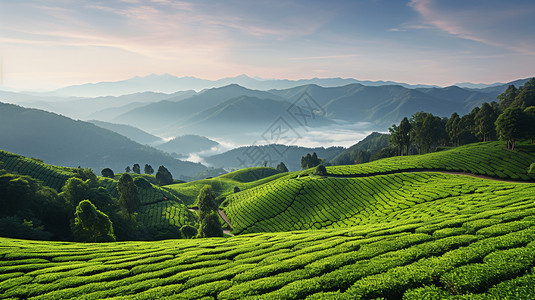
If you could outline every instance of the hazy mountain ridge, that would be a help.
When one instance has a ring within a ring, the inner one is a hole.
[[[169,153],[173,153],[185,155],[199,152],[208,150],[219,145],[219,143],[203,136],[193,135],[190,134],[176,137],[162,144],[155,146],[159,149],[165,151]]]
[[[301,157],[309,153],[315,152],[319,158],[329,161],[344,150],[346,148],[340,147],[316,147],[312,148],[308,147],[293,146],[274,144],[269,145],[264,145],[244,146],[230,150],[226,152],[205,158],[205,162],[216,168],[225,168],[238,169],[248,167],[261,166],[265,160],[269,166],[276,167],[280,162],[284,162],[287,167],[291,171],[301,170]]]
[[[38,157],[51,164],[74,167],[80,166],[93,168],[96,174],[103,168],[108,167],[117,172],[122,172],[126,166],[131,166],[135,163],[144,164],[151,164],[155,169],[160,165],[165,165],[176,178],[182,175],[194,175],[206,169],[203,165],[189,162],[180,161],[161,151],[135,142],[119,134],[87,122],[73,120],[56,114],[35,109],[29,109],[10,104],[0,103],[0,127],[8,130],[0,130],[0,149],[30,157]]]
[[[161,143],[162,139],[161,138],[146,132],[130,125],[118,124],[95,120],[89,120],[88,122],[92,123],[100,127],[113,131],[122,135],[138,143],[146,145],[151,145],[157,143]]]
[[[171,93],[182,90],[187,90],[191,89],[199,91],[205,89],[222,87],[231,84],[236,84],[251,89],[263,90],[278,89],[286,89],[309,84],[315,84],[327,87],[331,87],[345,85],[353,83],[360,83],[365,85],[374,86],[397,84],[408,88],[427,87],[433,87],[433,85],[416,84],[414,85],[404,83],[389,81],[379,81],[359,80],[351,78],[317,78],[293,80],[285,79],[273,79],[253,78],[243,74],[235,77],[228,77],[216,80],[203,79],[189,76],[183,77],[179,77],[168,74],[158,75],[153,74],[142,77],[138,76],[124,80],[92,83],[68,86],[54,91],[53,94],[68,96],[74,95],[87,97],[110,96],[115,96],[150,91],[154,91],[166,93]]]

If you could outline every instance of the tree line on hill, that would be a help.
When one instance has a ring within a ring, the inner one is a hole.
[[[391,135],[390,144],[395,150],[397,155],[408,155],[418,153],[427,153],[440,146],[457,146],[479,141],[503,140],[507,142],[507,148],[513,150],[515,146],[515,141],[522,139],[530,139],[535,142],[535,77],[517,89],[514,85],[510,85],[505,92],[498,96],[498,102],[484,103],[480,107],[476,107],[469,113],[461,117],[455,111],[450,118],[441,118],[425,112],[415,113],[410,119],[405,117],[398,125],[393,125],[389,129]]]

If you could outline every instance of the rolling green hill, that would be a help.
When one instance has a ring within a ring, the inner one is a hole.
[[[504,142],[485,142],[483,143],[475,143],[462,146],[448,150],[423,155],[407,156],[398,156],[358,165],[335,166],[327,168],[329,174],[335,176],[358,176],[384,173],[423,169],[451,171],[459,171],[505,179],[524,180],[535,180],[535,174],[528,174],[528,169],[531,163],[535,162],[535,145],[526,143],[519,145],[519,147],[513,151],[506,150]]]
[[[506,198],[518,198],[526,186],[521,183],[506,183],[512,186],[502,187],[505,183],[459,175],[428,172],[442,170],[450,172],[456,171],[522,181],[535,179],[535,174],[527,174],[530,163],[535,162],[535,145],[523,144],[515,151],[506,150],[502,142],[488,142],[467,145],[439,152],[422,155],[389,158],[358,165],[335,166],[327,167],[328,177],[308,176],[313,173],[313,169],[292,173],[288,176],[239,193],[227,196],[225,211],[233,226],[235,233],[245,233],[333,228],[410,217],[412,208],[431,210],[427,217],[436,217],[437,210],[448,216],[442,207],[434,207],[442,202],[449,203],[456,201],[465,202],[477,196],[477,201],[485,201],[493,193],[504,189],[510,192],[502,192]]]
[[[236,186],[242,190],[257,186],[287,175],[289,173],[279,173],[276,169],[267,167],[254,167],[239,170],[219,176],[214,178],[198,180],[190,182],[170,185],[166,186],[166,188],[174,191],[185,204],[190,205],[195,204],[198,195],[201,188],[205,185],[210,185],[217,196],[221,199],[233,193]]]
[[[237,237],[148,242],[92,243],[42,242],[0,238],[0,299],[59,299],[72,298],[95,299],[149,299],[169,297],[175,299],[522,299],[535,298],[535,212],[533,174],[528,174],[526,166],[535,161],[535,146],[522,142],[515,151],[506,151],[503,143],[488,142],[469,145],[424,155],[384,159],[360,165],[327,167],[329,176],[312,176],[312,170],[275,174],[268,168],[242,170],[205,180],[168,186],[167,192],[178,195],[186,203],[192,203],[183,191],[199,189],[205,184],[219,185],[218,193],[226,198],[224,207]],[[474,173],[466,175],[438,172],[439,169]],[[255,180],[254,170],[268,177]],[[477,178],[474,174],[484,174],[495,179]],[[233,193],[235,184],[243,190]]]
[[[327,230],[253,234],[229,238],[93,244],[39,242],[0,238],[0,298],[49,299],[81,298],[86,299],[150,299],[168,297],[179,299],[369,299],[380,297],[391,299],[443,299],[459,297],[466,299],[529,299],[533,297],[535,250],[535,205],[531,199],[500,199],[473,206],[473,213],[447,218],[421,218]],[[525,192],[534,192],[532,185]]]
[[[144,238],[149,239],[159,239],[160,235],[173,233],[169,237],[173,237],[180,236],[178,230],[184,225],[197,225],[197,221],[193,213],[188,210],[183,202],[173,190],[157,186],[154,175],[138,174],[132,174],[140,196],[141,205],[138,211],[137,219],[142,226],[146,227],[149,231]],[[50,187],[60,192],[68,179],[72,177],[80,177],[76,168],[60,167],[46,164],[38,159],[26,157],[0,150],[0,170],[3,169],[10,173],[29,176],[42,182],[43,185]],[[118,198],[117,185],[120,174],[116,174],[116,178],[112,179],[103,177],[98,177],[98,186],[104,187],[112,197]]]
[[[0,162],[4,163],[0,165],[0,169],[4,169],[9,172],[23,175],[27,175],[43,182],[43,185],[53,188],[57,191],[60,191],[68,178],[76,176],[75,169],[66,167],[59,167],[43,163],[41,160],[33,158],[29,158],[2,150],[0,150]]]

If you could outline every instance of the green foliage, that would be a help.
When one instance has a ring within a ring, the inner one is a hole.
[[[53,234],[44,230],[44,226],[34,226],[33,222],[21,218],[17,216],[9,216],[5,217],[0,217],[0,236],[7,237],[17,238],[21,239],[40,240],[48,240],[52,238]]]
[[[2,168],[3,168],[8,172],[17,174],[30,176],[38,180],[42,181],[43,185],[50,187],[58,191],[63,187],[67,179],[77,175],[76,169],[64,167],[59,167],[45,164],[41,161],[25,157],[4,151],[0,150],[0,162],[3,162]]]
[[[140,174],[140,165],[136,163],[136,164],[133,165],[132,170],[134,173],[139,174]]]
[[[130,173],[131,171],[130,165],[129,167],[128,165],[125,169],[126,174],[127,173]]]
[[[173,178],[171,174],[164,166],[160,166],[156,174],[156,180],[157,180],[159,185],[161,186],[168,185],[173,183]]]
[[[316,168],[315,173],[313,174],[320,176],[325,176],[329,175],[327,173],[326,167],[323,165],[318,165]]]
[[[199,233],[200,237],[222,237],[223,233],[217,212],[218,207],[215,201],[215,195],[210,185],[205,185],[200,191],[197,201],[199,210]]]
[[[140,188],[147,189],[153,188],[150,182],[146,179],[142,177],[136,177],[133,181],[136,186]]]
[[[246,235],[222,239],[192,239],[177,241],[107,243],[103,244],[56,243],[0,238],[2,256],[0,260],[0,294],[7,298],[33,298],[40,299],[73,298],[101,299],[106,298],[170,298],[193,299],[208,296],[220,299],[329,299],[334,296],[343,299],[376,298],[399,299],[441,299],[452,297],[455,289],[457,298],[510,299],[533,299],[533,277],[532,272],[535,226],[491,237],[462,234],[441,238],[422,233],[413,233],[414,229],[436,224],[436,220],[428,219],[409,230],[402,230],[407,225],[402,222],[388,222],[342,229]],[[469,218],[479,220],[493,216],[503,220],[504,209],[511,211],[524,211],[519,205],[502,202],[500,206],[473,214]],[[473,295],[470,291],[482,291]]]
[[[62,193],[60,194],[71,207],[73,209],[78,206],[81,201],[85,199],[89,199],[89,192],[90,192],[88,183],[79,178],[75,177],[70,177],[62,188]]]
[[[473,212],[474,206],[481,205],[479,211],[495,205],[500,201],[511,199],[522,202],[530,198],[527,184],[508,184],[464,176],[435,173],[401,173],[358,178],[308,178],[279,180],[228,196],[225,211],[233,226],[233,233],[248,233],[274,231],[309,230],[346,227],[389,221],[401,221],[407,218],[415,222],[424,221],[437,215],[455,217],[462,215],[459,210],[468,214]],[[476,226],[464,229],[450,229],[437,232],[437,236],[444,237],[461,233],[471,230],[475,232]],[[486,224],[491,232],[477,231],[482,235],[500,234],[520,227],[492,228],[491,224]],[[523,223],[511,223],[510,226],[529,226]],[[420,210],[425,205],[425,211]]]
[[[97,178],[95,174],[93,173],[92,169],[88,168],[81,168],[79,167],[73,170],[76,172],[76,176],[81,179],[81,180],[86,182],[90,185],[95,185],[97,182]]]
[[[412,128],[411,137],[411,141],[418,149],[419,153],[428,153],[433,148],[440,144],[444,144],[447,136],[445,126],[445,122],[440,118],[429,113],[422,112],[418,112],[411,117],[410,122]]]
[[[199,210],[200,213],[211,212],[209,211],[217,210],[218,206],[215,202],[215,198],[216,196],[212,189],[213,188],[209,185],[205,185],[200,191],[197,199],[197,203]]]
[[[196,236],[198,232],[196,228],[190,225],[185,225],[180,228],[180,231],[184,237],[184,238],[188,239]]]
[[[138,190],[136,186],[133,181],[132,177],[127,173],[123,173],[121,176],[117,185],[117,189],[119,196],[119,205],[122,211],[128,214],[132,214],[138,210],[141,203]]]
[[[301,158],[301,168],[303,169],[307,169],[315,167],[321,163],[321,160],[318,158],[316,153],[314,152],[311,156],[310,153],[309,153]]]
[[[523,109],[530,106],[535,106],[535,78],[532,78],[531,80],[527,82],[524,86],[520,87],[518,91],[518,95],[515,98],[512,104],[512,106],[517,107],[519,107]]]
[[[149,174],[150,175],[154,173],[154,170],[151,165],[147,164],[145,164],[144,168],[144,172],[145,174]]]
[[[199,236],[204,238],[213,237],[223,237],[223,232],[219,220],[219,216],[216,211],[213,211],[202,214],[204,213],[200,213],[199,226]]]
[[[499,101],[498,105],[502,112],[503,111],[510,107],[513,103],[518,94],[518,89],[513,85],[509,85],[505,92],[504,92],[496,97]]]
[[[112,224],[107,215],[96,209],[96,207],[88,200],[82,200],[76,208],[73,230],[74,236],[81,241],[92,242],[106,242],[115,241]]]
[[[514,150],[515,145],[515,141],[524,137],[526,132],[526,127],[531,124],[526,124],[526,115],[523,110],[517,107],[516,107],[506,109],[503,113],[499,115],[495,123],[497,132],[501,140],[507,141],[508,149]]]
[[[535,176],[527,173],[530,162],[535,161],[535,146],[523,143],[519,145],[515,151],[507,151],[504,142],[489,142],[485,143],[478,143],[466,145],[444,151],[408,157],[393,157],[358,165],[346,166],[335,166],[327,167],[329,174],[334,175],[347,176],[371,174],[378,174],[388,172],[395,172],[413,170],[433,170],[456,171],[507,179],[519,179],[526,180],[535,179]]]
[[[285,164],[283,163],[285,162],[282,162],[278,164],[276,169],[278,170],[276,171],[283,172],[287,172],[289,171]]]
[[[103,177],[112,178],[112,180],[115,176],[114,171],[109,168],[104,168],[105,169],[102,169],[101,174]]]
[[[410,135],[412,128],[412,126],[406,116],[400,123],[399,127],[394,125],[389,129],[390,133],[391,133],[390,142],[393,146],[397,147],[399,151],[398,154],[402,156],[405,150],[406,155],[409,155],[410,139]]]
[[[492,107],[487,103],[483,103],[480,109],[474,118],[477,134],[481,139],[483,141],[489,141],[495,138],[496,133],[494,124],[497,118],[497,116]]]
[[[448,120],[445,126],[446,132],[447,132],[450,139],[450,143],[455,146],[459,146],[460,142],[460,136],[463,129],[461,123],[461,119],[457,113],[455,111]]]

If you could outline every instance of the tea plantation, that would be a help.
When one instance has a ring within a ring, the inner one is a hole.
[[[194,204],[194,191],[206,184],[219,185],[218,195],[225,197],[223,207],[233,226],[235,237],[170,240],[147,242],[81,243],[36,241],[0,238],[0,299],[281,299],[535,299],[535,177],[527,172],[529,165],[535,161],[534,145],[522,144],[514,151],[505,150],[504,143],[489,142],[469,145],[426,155],[390,158],[360,165],[327,167],[327,176],[312,175],[312,170],[278,174],[255,180],[244,170],[235,174],[162,188],[150,185],[143,197],[144,207],[156,213],[147,215],[147,222],[161,222],[163,214],[168,222],[188,222],[188,213],[183,204]],[[464,175],[444,173],[440,170],[458,171],[512,180],[507,182]],[[173,205],[167,205],[164,197],[176,199]],[[233,186],[240,186],[241,192],[233,193]],[[114,181],[110,179],[107,186],[112,190]],[[181,202],[188,192],[188,201]]]

